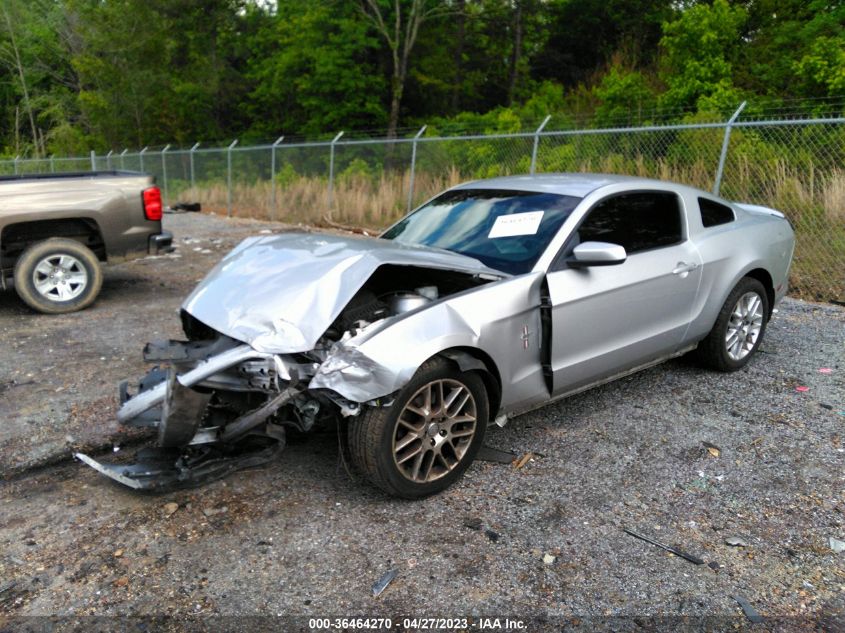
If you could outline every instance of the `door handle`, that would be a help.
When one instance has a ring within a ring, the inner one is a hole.
[[[684,277],[690,272],[695,270],[699,267],[699,263],[692,263],[678,262],[672,272],[674,274],[680,275]]]

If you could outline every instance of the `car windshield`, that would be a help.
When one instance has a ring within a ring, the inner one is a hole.
[[[436,247],[473,257],[491,268],[514,274],[520,274],[530,271],[562,224],[581,199],[577,197],[549,193],[485,189],[461,189],[447,191],[400,221],[380,236],[401,243]]]

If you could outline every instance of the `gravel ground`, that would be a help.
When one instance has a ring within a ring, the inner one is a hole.
[[[524,619],[530,631],[556,627],[625,630],[700,628],[729,631],[750,626],[733,596],[744,597],[775,629],[840,630],[845,619],[845,552],[834,553],[830,537],[845,541],[845,309],[786,299],[768,329],[762,352],[742,372],[712,374],[682,358],[530,413],[488,433],[487,445],[518,454],[533,453],[523,466],[478,461],[456,487],[419,503],[392,499],[348,476],[339,461],[336,436],[328,432],[293,441],[277,462],[195,490],[152,496],[128,492],[77,463],[31,468],[67,456],[68,444],[96,446],[113,430],[116,381],[141,375],[140,349],[149,337],[179,336],[176,307],[194,284],[239,238],[271,225],[194,215],[168,216],[168,227],[176,233],[181,256],[133,262],[108,270],[102,298],[91,311],[60,317],[32,316],[7,292],[0,301],[0,328],[4,339],[0,412],[9,423],[0,431],[0,457],[6,478],[0,485],[0,599],[0,631],[41,623],[30,616],[134,616],[138,630],[149,630],[149,617],[171,616],[162,626],[235,626],[229,616],[260,616],[275,631],[307,626],[308,620],[274,620],[277,616],[463,617],[494,616]],[[626,527],[705,560],[698,566],[622,532]],[[398,575],[379,597],[372,596],[372,584],[391,569]],[[726,545],[735,537],[745,545]]]
[[[262,230],[283,230],[284,225],[195,214],[165,215],[164,227],[174,232],[177,252],[106,267],[102,292],[94,306],[82,312],[53,316],[34,314],[18,298],[14,291],[0,292],[0,333],[3,343],[0,371],[0,433],[0,478],[67,457],[71,448],[90,450],[123,437],[114,420],[117,403],[117,384],[121,379],[139,377],[147,370],[140,356],[144,343],[155,338],[182,338],[178,314],[179,305],[211,267],[240,240]]]

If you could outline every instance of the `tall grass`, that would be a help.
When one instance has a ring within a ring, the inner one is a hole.
[[[353,176],[338,179],[333,186],[331,208],[329,204],[328,182],[325,178],[300,176],[283,185],[275,184],[265,180],[251,183],[234,183],[232,194],[232,212],[235,216],[292,223],[316,224],[332,222],[363,228],[378,229],[388,225],[405,214],[408,209],[409,171],[389,174],[383,173],[376,178]],[[180,198],[201,202],[205,210],[224,215],[228,210],[228,191],[225,183],[211,182],[183,189],[177,194]],[[451,168],[444,174],[416,173],[413,205],[465,180],[457,169]],[[274,206],[272,189],[276,188]]]

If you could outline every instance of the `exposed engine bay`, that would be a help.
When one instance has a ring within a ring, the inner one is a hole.
[[[153,341],[143,348],[144,361],[154,365],[131,393],[127,380],[120,384],[119,423],[134,427],[156,429],[155,447],[138,450],[135,463],[106,463],[78,453],[76,457],[112,479],[137,490],[168,490],[199,485],[225,476],[236,470],[268,463],[284,449],[288,431],[307,433],[317,425],[347,424],[365,408],[390,405],[390,396],[365,402],[350,401],[331,389],[311,387],[313,377],[330,361],[338,345],[459,292],[490,282],[490,277],[453,271],[386,264],[378,267],[326,329],[312,350],[294,353],[273,353],[258,351],[253,347],[211,328],[185,310],[180,313],[187,341]]]

